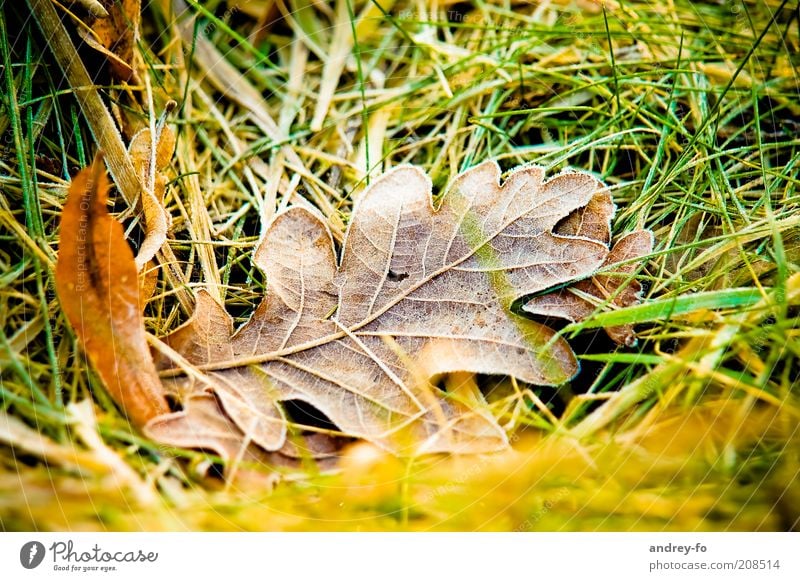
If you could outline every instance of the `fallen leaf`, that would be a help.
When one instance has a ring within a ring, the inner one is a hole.
[[[72,181],[62,215],[59,252],[56,268],[56,288],[62,308],[79,339],[82,347],[112,397],[133,422],[141,426],[153,417],[167,413],[168,407],[162,393],[162,386],[149,351],[139,304],[138,278],[131,249],[126,243],[122,226],[110,216],[106,207],[109,184],[102,161],[98,155],[92,166],[79,172]]]
[[[227,469],[233,464],[245,463],[275,467],[299,467],[304,459],[313,459],[322,470],[337,459],[343,440],[321,433],[304,435],[292,440],[287,439],[279,451],[267,452],[249,440],[246,434],[226,415],[213,395],[206,393],[194,393],[185,398],[183,410],[154,418],[144,429],[151,438],[161,443],[180,448],[192,448],[210,451],[220,457]]]
[[[607,245],[611,242],[611,232],[610,225],[616,209],[609,191],[604,187],[594,195],[586,206],[571,213],[557,224],[555,231],[563,235],[585,237],[602,242]]]
[[[242,431],[221,412],[213,395],[200,393],[191,395],[183,400],[183,410],[155,418],[146,426],[146,433],[161,443],[181,448],[193,448],[206,450],[212,452],[227,462],[247,456],[248,460],[263,461],[263,456],[257,448],[250,447]]]
[[[143,129],[134,135],[129,146],[129,154],[136,173],[142,186],[141,202],[144,215],[145,237],[135,259],[137,271],[141,271],[153,258],[166,241],[172,218],[165,208],[163,202],[166,190],[167,179],[163,171],[168,165],[175,147],[175,133],[161,121],[156,128],[155,149],[154,153],[152,133],[149,128]]]
[[[103,5],[99,0],[76,0],[76,3],[81,5],[91,14],[96,17],[107,17],[108,13],[106,9]]]
[[[562,290],[533,298],[522,307],[524,312],[540,316],[564,318],[573,322],[578,322],[590,317],[604,303],[613,297],[610,303],[613,307],[620,308],[640,303],[642,288],[637,280],[628,280],[640,265],[632,259],[640,258],[652,252],[653,238],[651,231],[642,230],[629,233],[620,239],[611,250],[603,265],[605,274],[598,274],[589,279],[581,281]],[[627,324],[606,328],[607,335],[617,343],[632,347],[637,343],[633,325]],[[615,267],[619,262],[626,262]]]
[[[141,0],[102,0],[93,3],[94,9],[90,10],[86,20],[77,26],[78,32],[86,44],[106,57],[113,75],[121,81],[136,81],[136,67],[134,63],[134,50],[139,39],[139,31],[141,19]],[[100,10],[105,9],[105,16]]]
[[[589,231],[608,231],[613,208],[605,185],[587,174],[567,172],[545,181],[542,168],[530,166],[512,171],[501,186],[499,166],[488,161],[458,176],[435,209],[429,179],[418,167],[400,167],[384,175],[362,194],[352,216],[339,261],[323,217],[304,207],[293,207],[275,216],[255,253],[254,262],[267,275],[267,294],[248,322],[235,332],[230,315],[205,292],[199,292],[194,318],[163,340],[204,376],[188,378],[162,353],[156,362],[163,374],[185,384],[185,393],[214,393],[223,411],[247,437],[266,450],[281,450],[287,438],[281,401],[304,400],[325,414],[344,434],[368,440],[394,453],[447,451],[476,452],[506,448],[507,436],[484,406],[474,398],[444,392],[435,386],[436,378],[453,371],[510,375],[537,385],[559,385],[577,373],[577,364],[570,346],[550,328],[512,313],[509,307],[515,299],[591,275],[608,259],[607,239],[589,238]]]

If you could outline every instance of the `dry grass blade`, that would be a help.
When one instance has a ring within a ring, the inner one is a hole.
[[[33,13],[46,38],[56,60],[68,79],[80,104],[82,113],[88,122],[96,141],[105,154],[109,169],[115,183],[129,206],[133,207],[141,192],[141,185],[128,155],[120,133],[109,111],[81,60],[76,57],[77,51],[55,10],[51,0],[27,0]]]
[[[142,184],[131,160],[119,130],[109,110],[83,64],[69,35],[49,0],[28,0],[37,22],[45,36],[49,39],[48,46],[65,75],[80,105],[80,109],[100,149],[104,152],[107,165],[115,184],[129,207],[133,209],[142,202]],[[178,297],[186,308],[190,308],[191,303],[184,290],[181,290],[182,274],[176,267],[177,261],[169,246],[162,246],[160,250],[162,254],[161,262],[167,265],[167,276],[178,288]],[[164,212],[147,203],[148,213],[154,220],[163,222]],[[139,266],[141,267],[148,261],[142,260]]]

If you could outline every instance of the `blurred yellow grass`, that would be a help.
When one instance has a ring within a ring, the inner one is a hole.
[[[511,452],[487,456],[425,457],[409,463],[388,455],[369,444],[358,443],[347,449],[339,473],[292,481],[291,476],[271,493],[261,479],[242,480],[215,492],[196,484],[164,490],[163,500],[144,506],[124,483],[112,475],[87,479],[52,465],[0,474],[0,512],[7,530],[284,530],[457,531],[748,530],[779,530],[798,519],[800,492],[796,455],[765,471],[747,465],[747,450],[779,448],[785,436],[777,410],[761,405],[742,415],[741,402],[730,400],[695,406],[685,414],[672,410],[639,434],[603,434],[590,446],[562,437],[522,433]],[[741,466],[727,473],[720,467],[729,448],[744,456]]]

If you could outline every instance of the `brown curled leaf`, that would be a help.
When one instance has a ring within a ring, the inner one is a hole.
[[[164,206],[167,179],[163,171],[169,163],[175,147],[175,134],[168,126],[161,124],[157,127],[155,155],[153,153],[153,145],[150,128],[142,129],[133,137],[129,146],[129,154],[135,170],[142,186],[141,202],[144,215],[145,231],[145,238],[135,258],[137,270],[141,271],[153,258],[166,241],[168,232],[172,222],[171,217]]]
[[[86,44],[106,57],[111,71],[116,78],[123,81],[136,82],[136,69],[134,52],[139,39],[141,18],[141,0],[100,0],[96,10],[90,10],[83,24],[76,27]]]
[[[643,257],[652,252],[653,238],[651,231],[642,230],[633,232],[624,236],[615,244],[604,263],[604,274],[599,274],[558,291],[533,298],[523,306],[523,311],[540,316],[563,318],[575,322],[582,321],[592,315],[600,305],[612,297],[611,305],[619,308],[636,304],[641,300],[642,285],[636,280],[627,280],[641,265],[632,259]],[[635,346],[636,337],[632,324],[605,328],[607,333],[615,342],[628,346]],[[614,265],[621,262],[627,262],[616,267]],[[626,286],[620,290],[621,284]]]
[[[139,304],[138,277],[131,250],[125,240],[122,226],[109,215],[106,204],[110,184],[99,156],[91,166],[78,173],[72,181],[62,215],[59,253],[56,268],[56,288],[62,308],[74,330],[84,351],[114,400],[135,424],[143,425],[152,418],[168,412],[160,381],[150,354]]]
[[[511,172],[502,184],[498,165],[488,161],[458,176],[435,208],[429,178],[416,167],[399,167],[379,178],[359,197],[339,258],[325,220],[315,211],[295,206],[274,217],[253,257],[268,279],[267,293],[249,321],[237,331],[223,307],[201,291],[193,319],[163,340],[204,375],[204,381],[181,377],[182,370],[161,355],[157,366],[184,386],[184,393],[214,393],[223,411],[247,437],[266,450],[281,450],[287,438],[281,402],[298,399],[312,405],[348,436],[366,439],[396,453],[490,451],[507,447],[506,435],[474,391],[446,393],[436,387],[436,379],[446,373],[463,372],[511,375],[532,384],[559,385],[578,372],[575,356],[567,343],[546,326],[513,314],[508,307],[517,298],[592,275],[608,259],[612,205],[606,186],[586,173],[567,172],[545,181],[543,169],[529,165]]]

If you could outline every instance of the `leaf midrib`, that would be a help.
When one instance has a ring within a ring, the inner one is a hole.
[[[260,364],[272,361],[324,345],[343,338],[370,324],[405,299],[412,293],[439,276],[453,269],[473,256],[484,246],[492,240],[496,238],[512,224],[542,205],[544,200],[537,205],[503,223],[492,235],[485,237],[483,241],[462,257],[444,266],[425,277],[399,294],[380,309],[343,331],[328,334],[317,339],[267,353],[235,358],[218,362],[199,365],[195,368],[202,371],[219,371],[234,368]],[[182,375],[182,369],[170,369],[160,373],[164,376]],[[605,246],[602,242],[579,237],[583,241],[589,241]],[[234,333],[233,338],[250,323],[249,322]],[[453,238],[457,237],[461,227],[460,222]],[[555,177],[540,184],[542,188]],[[336,319],[337,326],[342,324]],[[434,214],[438,214],[438,209]]]

